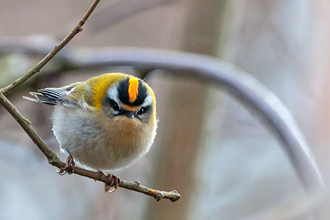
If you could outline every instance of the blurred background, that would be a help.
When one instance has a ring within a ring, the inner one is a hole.
[[[174,203],[167,200],[156,202],[153,198],[120,188],[114,194],[104,193],[103,184],[75,175],[59,176],[11,116],[0,106],[0,220],[15,219],[208,219],[284,219],[298,206],[306,202],[304,190],[298,177],[282,148],[275,138],[259,120],[257,115],[252,113],[222,90],[189,78],[181,78],[158,71],[148,77],[147,82],[154,88],[157,98],[157,109],[160,122],[155,144],[147,155],[131,166],[115,173],[125,180],[139,180],[143,185],[163,190],[178,190],[182,198]],[[330,101],[329,97],[330,69],[329,55],[330,47],[330,5],[329,1],[295,0],[288,1],[280,0],[269,1],[255,0],[107,0],[100,3],[84,27],[84,31],[76,36],[68,45],[80,48],[95,48],[128,46],[183,51],[214,56],[238,66],[256,78],[277,95],[294,116],[312,151],[326,183],[330,184],[329,163]],[[70,32],[91,4],[92,0],[50,0],[38,1],[0,0],[0,86],[6,85],[37,63],[43,57],[33,54],[3,52],[5,44],[26,42],[36,47],[48,45],[50,48]],[[51,131],[52,107],[34,104],[23,100],[22,96],[40,88],[65,85],[107,72],[123,71],[135,75],[134,69],[130,67],[110,67],[92,70],[63,71],[58,70],[62,60],[54,59],[42,71],[8,97],[30,121],[49,146],[60,155],[58,145]],[[294,219],[310,219],[308,212],[310,207],[317,207],[318,219],[330,219],[330,212],[327,208],[328,200],[316,201],[309,198],[310,205],[306,212],[297,212]]]

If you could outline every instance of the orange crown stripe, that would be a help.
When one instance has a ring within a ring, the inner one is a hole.
[[[132,78],[130,78],[129,81],[128,93],[129,97],[129,101],[132,103],[137,99],[138,95],[138,89],[139,83],[138,79]]]

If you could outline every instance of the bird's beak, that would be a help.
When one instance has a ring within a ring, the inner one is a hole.
[[[125,114],[126,116],[132,119],[136,118],[135,117],[135,116],[134,112],[128,111],[126,111]]]

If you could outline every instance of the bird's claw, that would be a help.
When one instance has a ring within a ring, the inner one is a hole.
[[[121,181],[120,177],[117,176],[112,174],[109,174],[107,175],[109,183],[110,184],[106,183],[105,186],[105,192],[111,192],[111,193],[116,191]],[[113,188],[111,191],[110,189],[113,187]]]
[[[70,175],[71,174],[74,172],[75,163],[73,158],[70,153],[69,156],[68,155],[65,167],[60,169],[59,172],[60,175],[65,175],[66,173]]]
[[[112,174],[110,174],[106,175],[107,177],[108,179],[106,184],[105,182],[105,192],[115,192],[119,185],[121,181],[120,177],[117,176]],[[105,175],[105,174],[101,171],[97,171],[101,174]],[[110,189],[113,188],[112,190]]]

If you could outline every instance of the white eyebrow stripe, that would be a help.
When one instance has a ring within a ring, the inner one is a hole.
[[[152,104],[153,102],[152,96],[148,93],[148,94],[143,103],[142,106],[145,107]]]
[[[115,101],[119,104],[120,103],[118,99],[118,92],[117,87],[118,86],[114,85],[110,87],[107,92],[107,96]]]

